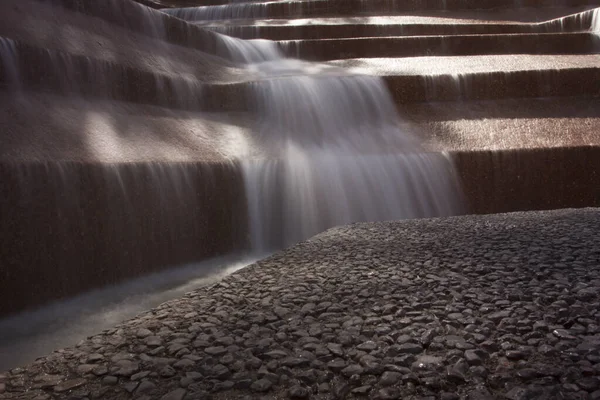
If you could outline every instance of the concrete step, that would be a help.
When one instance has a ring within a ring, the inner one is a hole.
[[[87,98],[75,98],[36,92],[24,92],[19,95],[20,104],[16,104],[12,93],[0,90],[0,120],[4,121],[3,145],[0,151],[0,161],[49,162],[53,160],[76,162],[228,162],[239,155],[238,151],[247,148],[256,117],[246,113],[197,113],[152,106]],[[600,97],[555,97],[551,98],[530,98],[453,102],[426,102],[402,104],[399,108],[406,129],[417,133],[425,141],[427,148],[445,152],[504,150],[600,145]]]
[[[435,102],[406,104],[400,107],[401,115],[409,122],[406,128],[418,132],[432,149],[449,152],[454,159],[471,213],[493,213],[509,211],[574,207],[585,207],[598,204],[600,197],[600,187],[597,183],[600,170],[600,97],[556,97],[532,99],[509,99],[485,101]]]
[[[266,2],[264,0],[132,0],[154,8],[182,8],[241,4]],[[456,0],[418,0],[400,1],[397,0],[390,2],[389,7],[412,7],[424,9],[429,8],[434,8],[447,10],[465,7],[464,1]],[[479,2],[480,8],[485,9],[516,7],[521,7],[526,5],[523,1],[509,0],[483,0]],[[552,7],[556,7],[565,5],[569,5],[581,2],[569,0],[557,0],[550,3]],[[379,4],[382,2],[370,0],[363,1],[366,6]],[[272,0],[269,2],[290,2],[290,0]],[[344,3],[344,0],[328,0],[331,2],[340,3]],[[308,0],[293,0],[296,2]],[[405,4],[397,4],[401,2]]]
[[[539,33],[584,31],[589,30],[593,17],[591,12],[593,5],[583,7],[563,8],[519,9],[484,11],[441,12],[431,11],[398,16],[381,16],[334,18],[286,19],[268,19],[197,22],[195,24],[214,31],[245,39],[296,40],[393,36],[476,34]]]
[[[32,47],[119,64],[129,68],[143,70],[156,73],[181,77],[192,77],[200,82],[213,81],[226,81],[229,76],[241,74],[234,65],[221,57],[213,57],[205,52],[197,51],[195,47],[176,45],[147,33],[151,30],[141,31],[133,31],[124,26],[115,25],[99,18],[92,18],[84,13],[27,0],[6,0],[0,8],[0,37],[8,38],[22,44],[28,44]],[[226,48],[215,45],[212,52],[224,54]],[[163,17],[159,12],[151,12],[151,16],[156,16],[159,23]],[[173,18],[164,17],[186,26],[186,24]]]
[[[256,122],[256,117],[246,113],[201,113],[137,104],[86,98],[76,98],[36,92],[23,92],[19,94],[19,104],[15,103],[12,92],[0,91],[0,120],[4,121],[3,145],[0,151],[0,162],[50,162],[54,160],[73,162],[228,162],[238,156],[237,151],[248,148],[252,134],[250,129]],[[591,145],[600,143],[600,103],[595,98],[526,99],[477,102],[437,103],[414,103],[403,105],[400,110],[404,120],[411,121],[405,129],[416,130],[427,142],[428,147],[439,151],[496,150],[574,145]],[[505,136],[517,131],[524,134]],[[568,126],[569,136],[563,133]]]
[[[17,42],[13,42],[16,53],[15,64],[8,69],[4,63],[0,63],[0,85],[8,90],[28,90],[49,93],[115,100],[139,104],[153,105],[185,110],[201,111],[244,110],[249,106],[247,100],[238,94],[243,88],[235,78],[229,82],[206,83],[193,78],[183,78],[173,74],[158,73],[113,62],[44,49]],[[13,71],[18,71],[16,76],[11,76]]]
[[[220,36],[212,32],[195,26],[161,12],[132,1],[104,0],[100,2],[72,0],[3,0],[0,6],[0,17],[4,23],[0,25],[3,32],[18,31],[23,35],[35,35],[39,40],[41,36],[50,36],[45,40],[52,40],[51,36],[56,36],[55,41],[60,43],[62,40],[72,47],[82,48],[88,45],[97,47],[90,38],[96,29],[100,31],[102,37],[111,36],[110,29],[119,28],[112,36],[122,38],[126,42],[130,40],[123,31],[136,33],[145,37],[202,51],[207,54],[215,55],[219,54]],[[80,30],[84,30],[87,22],[89,33],[76,32]],[[83,17],[94,17],[87,20]],[[119,47],[118,42],[114,47]]]
[[[426,36],[337,39],[287,41],[279,42],[284,54],[290,57],[313,61],[322,61],[339,59],[388,57],[435,56],[455,56],[509,54],[583,54],[590,53],[600,50],[600,39],[597,35],[590,33],[552,33],[548,34],[513,34],[477,35]]]
[[[346,68],[355,73],[381,76],[388,85],[395,101],[399,104],[428,101],[472,100],[561,96],[598,95],[600,91],[600,55],[494,55],[488,56],[436,57],[392,58],[371,58],[334,61],[329,64]]]
[[[380,76],[387,83],[396,104],[429,101],[470,100],[528,97],[595,95],[600,94],[600,55],[496,55],[492,56],[379,58],[330,61],[329,66],[341,66],[354,73]],[[254,110],[257,90],[262,81],[284,77],[265,78],[249,75],[232,79],[225,83],[205,83],[194,80],[132,68],[119,64],[37,48],[17,43],[18,61],[16,69],[20,73],[17,82],[11,81],[0,66],[1,83],[6,90],[14,90],[16,85],[31,91],[60,94],[76,94],[87,98],[106,99],[185,110],[213,112]],[[342,76],[347,72],[333,71]]]
[[[520,149],[539,149],[543,148],[600,146],[600,97],[581,97],[528,98],[477,101],[413,103],[402,105],[399,109],[407,128],[416,132],[426,141],[428,147],[440,151],[456,152],[461,151],[502,151]]]
[[[23,162],[46,163],[58,160],[66,162],[125,163],[157,163],[180,162],[229,163],[248,147],[249,130],[255,122],[250,116],[244,113],[201,113],[147,105],[85,97],[85,98],[26,91],[19,93],[16,102],[14,93],[0,90],[0,120],[3,126],[0,162]]]
[[[156,9],[160,9],[168,6],[160,3],[162,2],[155,0],[133,0],[136,2],[150,8]],[[184,7],[188,5],[183,4],[181,5],[177,5],[180,7]]]
[[[308,17],[327,17],[393,15],[400,15],[407,12],[434,10],[456,11],[461,10],[486,10],[526,8],[565,7],[600,6],[600,0],[520,0],[517,4],[513,1],[499,0],[440,0],[406,1],[400,2],[385,0],[372,0],[367,2],[360,0],[307,0],[305,1],[280,1],[241,3],[233,3],[225,5],[181,8],[177,9],[171,8],[162,10],[176,17],[190,21],[227,20],[262,19],[280,18],[284,19]]]
[[[597,181],[600,170],[600,145],[576,147],[529,148],[506,150],[472,151],[459,151],[452,154],[469,206],[469,213],[480,214],[514,211],[536,210],[598,206],[600,197],[600,186]]]
[[[189,7],[200,6],[221,5],[228,4],[232,1],[228,0],[132,0],[142,4],[154,8],[158,9],[169,8],[176,8]],[[254,0],[246,0],[248,3]],[[235,2],[243,2],[239,0]]]

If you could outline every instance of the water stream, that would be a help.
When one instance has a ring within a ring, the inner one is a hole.
[[[31,362],[36,358],[63,347],[72,346],[86,337],[100,332],[159,305],[164,302],[182,296],[186,293],[203,286],[209,285],[245,266],[254,262],[258,257],[229,256],[170,269],[134,280],[85,293],[70,299],[53,303],[33,311],[26,312],[0,320],[0,371]]]
[[[426,152],[412,134],[402,129],[395,106],[383,82],[377,77],[348,75],[345,71],[296,60],[281,59],[251,66],[266,78],[256,83],[254,89],[257,111],[261,118],[253,139],[259,154],[253,154],[242,162],[247,194],[252,242],[255,249],[264,250],[290,245],[333,226],[363,221],[378,221],[451,215],[461,212],[460,196],[451,161],[442,154]]]

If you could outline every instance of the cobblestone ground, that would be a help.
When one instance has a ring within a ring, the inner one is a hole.
[[[60,350],[30,365],[0,374],[0,399],[94,398],[179,400],[184,399],[338,398],[408,399],[600,399],[600,211],[588,209],[362,224],[334,229],[244,269],[207,288],[200,289],[81,342],[75,348]]]

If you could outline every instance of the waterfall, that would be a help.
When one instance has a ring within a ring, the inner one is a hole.
[[[593,32],[597,32],[595,33],[600,34],[600,8],[597,8],[592,11],[592,15],[591,30]]]
[[[219,35],[218,54],[243,65],[250,74],[258,77],[249,88],[259,122],[253,134],[249,148],[254,150],[240,156],[248,206],[250,239],[253,250],[262,252],[286,246],[305,239],[330,227],[361,221],[377,221],[452,215],[461,212],[459,189],[451,161],[443,154],[427,152],[413,135],[400,129],[401,122],[392,99],[380,78],[351,74],[344,70],[330,66],[283,58],[276,43],[264,40],[244,40]],[[172,15],[194,21],[238,17],[253,17],[251,5],[232,4],[221,6],[166,10]]]
[[[254,250],[266,250],[289,245],[308,238],[330,227],[364,221],[379,221],[447,215],[451,215],[460,211],[451,162],[442,155],[416,152],[401,154],[368,155],[358,153],[343,154],[328,149],[309,152],[290,147],[276,160],[250,160],[242,163],[244,172],[249,210],[251,242]]]
[[[282,60],[253,64],[250,68],[264,77],[252,86],[260,122],[253,139],[256,152],[241,161],[246,188],[251,240],[253,249],[263,251],[288,245],[305,239],[330,227],[361,221],[378,221],[450,215],[460,212],[459,192],[451,161],[443,155],[426,152],[413,135],[400,129],[400,120],[386,87],[379,78],[349,74],[331,67],[294,60]]]

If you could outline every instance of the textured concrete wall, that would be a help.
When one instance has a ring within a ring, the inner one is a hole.
[[[112,283],[170,266],[187,263],[238,250],[245,245],[245,200],[241,178],[235,166],[219,164],[186,164],[150,163],[130,164],[36,163],[11,164],[1,163],[0,168],[0,244],[0,315],[5,314],[106,284]]]
[[[436,101],[474,100],[516,98],[523,98],[590,95],[594,96],[600,94],[600,70],[596,68],[579,68],[577,69],[561,69],[540,71],[533,75],[528,71],[494,72],[484,74],[459,77],[458,84],[455,76],[449,75],[436,76],[434,82],[429,76],[383,76],[397,104],[403,104],[415,102]]]
[[[596,147],[560,147],[539,149],[521,149],[501,151],[467,151],[454,154],[458,173],[462,180],[471,213],[494,213],[529,210],[541,210],[574,207],[600,206],[600,149]]]

